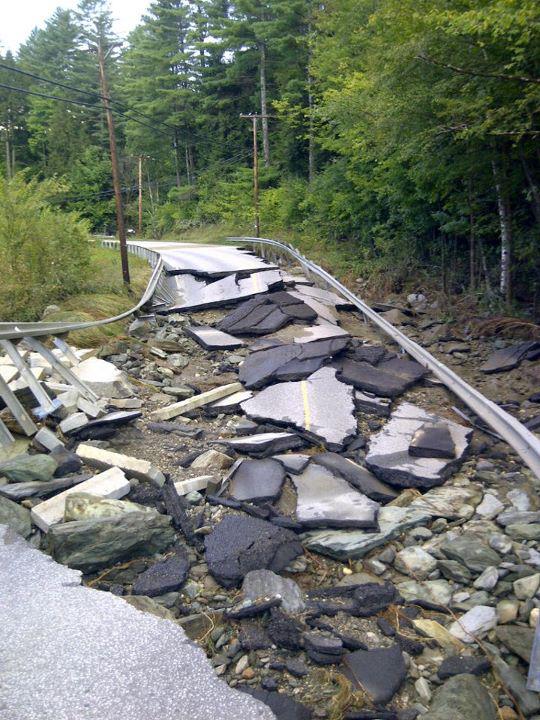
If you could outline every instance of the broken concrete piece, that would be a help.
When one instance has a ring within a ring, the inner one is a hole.
[[[389,502],[396,498],[399,494],[395,490],[379,480],[369,471],[351,460],[336,453],[327,452],[317,454],[313,456],[313,462],[323,466],[333,473],[342,477],[352,486],[368,497],[377,502],[384,503]]]
[[[196,492],[207,489],[208,484],[216,480],[215,476],[211,475],[206,475],[179,481],[174,483],[174,486],[178,495],[186,495],[192,492]]]
[[[345,442],[356,434],[356,423],[352,390],[336,379],[336,371],[332,368],[322,368],[304,380],[297,382],[279,383],[263,390],[249,400],[243,402],[241,406],[246,415],[255,420],[268,420],[279,424],[291,425],[305,434],[308,438],[323,442],[329,449],[336,450],[342,449]]]
[[[292,480],[297,492],[297,501],[296,516],[298,521],[306,527],[324,527],[377,529],[377,519],[378,504],[351,487],[347,482],[320,465],[310,464],[302,474],[292,476]]]
[[[415,458],[409,454],[409,446],[416,431],[427,422],[438,423],[443,419],[405,401],[395,410],[387,424],[370,440],[369,451],[365,460],[368,468],[379,478],[391,484],[401,487],[417,487],[428,488],[442,484],[464,458],[472,435],[472,430],[450,421],[445,421],[456,448],[456,456],[454,461],[435,458]]]
[[[285,478],[285,468],[276,460],[269,458],[256,460],[242,460],[230,478],[229,495],[236,500],[255,503],[275,500],[279,497]]]
[[[65,419],[60,422],[59,427],[60,431],[65,435],[68,436],[87,425],[89,421],[86,415],[82,412],[77,412],[67,416]]]
[[[47,427],[42,427],[36,434],[33,439],[34,443],[37,443],[37,446],[45,449],[51,451],[56,447],[64,447],[64,445],[60,439]]]
[[[178,416],[184,413],[216,401],[243,390],[242,383],[236,382],[221,386],[157,410],[151,413],[152,420],[168,420]]]
[[[344,672],[354,686],[365,691],[376,705],[384,705],[389,702],[398,690],[406,677],[407,671],[401,648],[397,644],[386,648],[378,648],[371,650],[359,650],[345,655],[343,661],[345,668]]]
[[[319,369],[325,361],[339,353],[347,346],[348,338],[342,338],[338,337],[301,344],[292,343],[258,351],[248,356],[239,368],[239,380],[249,389],[258,388],[273,382],[300,380],[307,377]]]
[[[96,357],[90,357],[72,368],[72,372],[94,392],[101,397],[112,398],[127,398],[133,396],[133,391],[127,380],[127,375],[111,363]]]
[[[314,320],[318,316],[308,305],[286,292],[280,291],[258,296],[248,301],[222,319],[218,326],[222,330],[235,334],[248,335],[262,335],[276,331],[283,327],[293,320]]]
[[[141,480],[145,480],[149,481],[160,488],[165,482],[165,478],[162,472],[156,468],[148,461],[135,458],[89,445],[84,444],[80,444],[77,448],[76,453],[86,465],[102,469],[116,467],[121,469],[126,474],[128,478],[133,477]]]
[[[33,507],[31,513],[32,520],[43,532],[48,532],[51,526],[62,521],[64,517],[66,499],[71,493],[82,492],[105,498],[118,499],[126,495],[130,490],[130,485],[123,472],[118,467],[114,467],[93,477]]]
[[[527,341],[499,350],[492,354],[484,364],[480,368],[481,371],[488,374],[507,371],[517,367],[521,361],[529,356],[533,359],[540,351],[540,342],[536,341]]]
[[[213,577],[224,587],[233,587],[239,584],[250,570],[269,569],[279,573],[291,560],[303,553],[302,547],[295,534],[289,530],[278,527],[268,522],[250,516],[228,515],[216,525],[211,533],[205,537],[206,562]]]
[[[424,423],[413,435],[409,449],[409,454],[415,457],[434,458],[441,458],[454,459],[456,452],[455,445],[448,427],[445,423]]]
[[[204,326],[189,326],[184,329],[185,334],[194,339],[200,345],[207,350],[226,349],[233,349],[241,347],[244,343],[242,340],[212,327],[203,325]]]
[[[226,439],[219,441],[236,451],[248,454],[257,457],[264,457],[289,450],[301,447],[305,444],[297,434],[284,432],[280,433],[263,433],[251,435],[239,438]]]

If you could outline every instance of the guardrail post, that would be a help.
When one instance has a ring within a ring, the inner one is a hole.
[[[32,419],[3,378],[0,375],[0,396],[16,420],[27,436],[33,436],[38,430],[38,428]]]
[[[47,414],[53,411],[57,407],[44,390],[32,372],[18,352],[16,347],[11,341],[3,340],[0,345],[10,358],[39,404],[42,414]]]

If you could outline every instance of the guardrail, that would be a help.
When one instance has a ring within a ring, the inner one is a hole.
[[[243,237],[229,237],[226,241],[272,247],[299,262],[307,274],[314,274],[348,300],[368,319],[378,326],[414,359],[433,373],[441,382],[467,405],[480,418],[515,450],[536,476],[540,479],[540,440],[521,423],[483,395],[427,351],[380,316],[346,287],[321,267],[310,261],[292,246],[278,241],[265,238]]]

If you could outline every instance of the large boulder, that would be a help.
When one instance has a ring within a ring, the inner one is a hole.
[[[473,674],[460,674],[451,678],[435,691],[430,711],[423,716],[424,720],[497,720],[497,711],[487,690]]]
[[[55,459],[49,455],[41,454],[36,454],[32,455],[24,453],[12,458],[0,464],[0,476],[4,476],[11,482],[50,481],[53,477],[58,465]]]

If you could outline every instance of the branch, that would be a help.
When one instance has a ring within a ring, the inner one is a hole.
[[[456,73],[476,77],[492,78],[529,84],[540,84],[540,78],[524,76],[508,75],[496,73],[486,73],[474,71],[452,65],[435,60],[424,55],[416,55],[415,59],[450,70]]]

